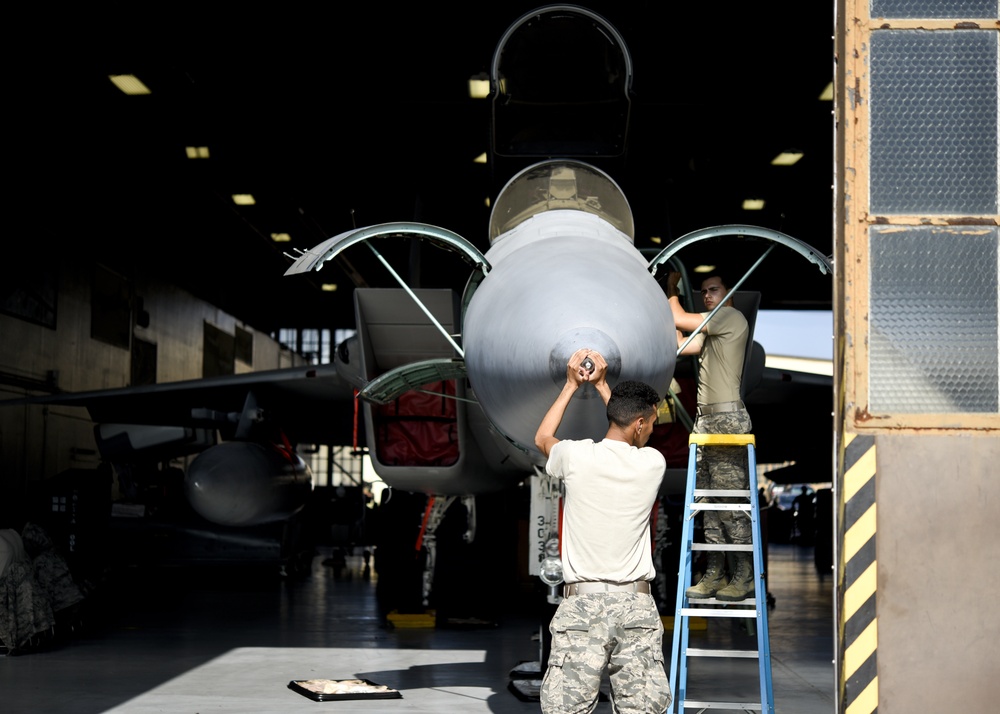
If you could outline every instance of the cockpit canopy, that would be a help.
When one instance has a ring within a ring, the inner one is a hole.
[[[496,47],[491,70],[493,97],[493,150],[498,157],[537,157],[568,156],[587,158],[622,156],[625,152],[630,118],[632,74],[631,57],[623,38],[606,19],[587,9],[571,5],[558,4],[539,8],[525,14],[509,27]]]
[[[634,242],[634,224],[629,204],[622,191],[609,176],[592,165],[572,160],[559,159],[541,162],[528,167],[513,177],[501,191],[494,205],[490,220],[490,240],[492,244],[501,236],[532,216],[550,210],[577,210],[600,216]]]

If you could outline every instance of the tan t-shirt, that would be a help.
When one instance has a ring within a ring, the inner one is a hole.
[[[649,447],[637,448],[623,442],[605,439],[599,442],[588,440],[563,440],[552,446],[545,470],[552,476],[563,480],[565,487],[562,533],[562,562],[565,582],[598,581],[618,583],[654,579],[655,570],[651,555],[650,516],[666,466],[664,456],[657,450]]]
[[[697,400],[699,404],[710,404],[740,400],[740,386],[748,332],[748,324],[743,314],[735,308],[723,306],[713,317],[701,331],[706,337],[700,351],[700,373]],[[710,313],[702,313],[703,318]]]

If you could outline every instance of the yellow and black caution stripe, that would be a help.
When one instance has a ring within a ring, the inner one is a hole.
[[[877,585],[876,536],[877,525],[875,484],[876,464],[875,437],[845,434],[841,504],[839,583],[839,663],[840,713],[845,714],[873,714],[878,708],[876,589]]]

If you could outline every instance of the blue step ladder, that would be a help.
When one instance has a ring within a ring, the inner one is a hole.
[[[679,714],[688,709],[704,710],[709,709],[774,713],[771,666],[767,620],[766,595],[756,481],[755,441],[753,434],[691,434],[689,440],[689,456],[680,559],[670,667],[670,688],[673,698],[669,712]],[[755,582],[754,598],[741,601],[722,601],[715,598],[696,599],[697,607],[692,607],[686,596],[686,590],[691,583],[693,553],[695,551],[743,551],[752,550]],[[688,657],[757,658],[759,667],[760,702],[732,702],[688,699],[687,679]],[[696,488],[697,449],[714,446],[745,446],[747,450],[749,482],[753,487],[746,490],[709,490]],[[689,617],[753,618],[756,624],[757,650],[742,649],[689,648]],[[752,526],[752,545],[693,543],[693,521],[698,512],[706,510],[742,510],[748,512]],[[701,503],[696,500],[704,497],[739,498],[747,501],[737,503]]]

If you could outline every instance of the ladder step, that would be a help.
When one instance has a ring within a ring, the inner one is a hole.
[[[727,503],[695,503],[690,506],[693,513],[704,510],[734,510],[751,511],[751,504]]]
[[[751,618],[755,616],[756,609],[751,607],[740,610],[713,609],[705,608],[681,608],[681,616],[687,616],[714,617]]]
[[[756,650],[722,649],[688,648],[686,651],[687,656],[708,657],[733,658],[759,658],[759,654]]]
[[[755,445],[755,438],[753,434],[719,434],[693,433],[689,435],[689,445]]]
[[[693,492],[693,498],[704,497],[735,497],[750,498],[750,492],[746,489],[695,489]]]
[[[720,544],[692,543],[692,550],[703,551],[753,551],[753,544]]]
[[[761,711],[763,706],[759,703],[720,702],[691,700],[685,699],[682,703],[682,708],[717,709],[742,710],[745,711]]]
[[[685,596],[684,603],[689,607],[706,605],[724,608],[727,607],[738,607],[753,608],[757,606],[755,595],[751,595],[741,600],[732,601],[730,600],[721,600],[715,597],[703,598],[688,598]]]

